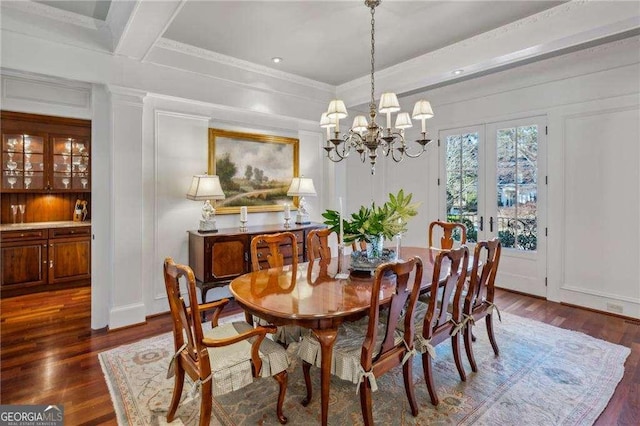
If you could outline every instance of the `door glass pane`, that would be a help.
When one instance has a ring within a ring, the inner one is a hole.
[[[479,134],[477,132],[465,134],[447,136],[446,143],[447,197],[447,222],[462,222],[467,228],[467,242],[477,242],[478,212],[478,150]],[[460,235],[454,235],[455,240],[459,240]]]
[[[534,251],[537,246],[537,164],[538,130],[537,125],[501,129],[497,131],[497,217],[497,231],[503,247]]]

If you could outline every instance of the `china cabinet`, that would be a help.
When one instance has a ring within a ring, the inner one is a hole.
[[[91,126],[88,120],[73,119],[25,114],[2,111],[2,193],[22,192],[90,192],[90,142]]]

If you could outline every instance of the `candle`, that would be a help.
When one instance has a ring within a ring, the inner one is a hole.
[[[426,131],[426,120],[427,119],[423,118],[421,120],[422,133],[425,133]]]
[[[291,218],[290,211],[290,206],[288,203],[284,205],[284,217],[285,219],[289,219]]]
[[[246,206],[242,206],[240,209],[240,220],[243,221],[247,221],[247,208]]]
[[[340,245],[344,245],[343,236],[343,210],[342,197],[339,197],[339,241]]]
[[[391,112],[387,112],[386,115],[386,120],[387,128],[390,129],[391,127]]]

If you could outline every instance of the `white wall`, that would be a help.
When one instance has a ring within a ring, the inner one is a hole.
[[[549,126],[547,163],[549,180],[547,217],[549,229],[547,267],[548,282],[547,297],[551,300],[575,304],[605,311],[612,311],[640,318],[640,228],[639,163],[640,93],[640,38],[634,37],[429,91],[404,97],[400,102],[407,111],[417,99],[425,98],[431,101],[436,116],[427,122],[431,137],[436,140],[439,130],[533,116],[546,115]],[[417,159],[408,159],[399,165],[388,160],[379,160],[378,173],[383,177],[375,182],[377,193],[385,193],[401,187],[411,191],[422,204],[421,214],[410,223],[410,231],[404,240],[405,244],[425,245],[426,227],[442,210],[437,182],[442,170],[436,144],[432,144],[426,155]],[[347,175],[347,190],[351,210],[361,203],[369,191],[364,176],[366,167],[353,165]],[[408,135],[415,139],[416,127]]]
[[[278,91],[281,81],[264,89],[259,75],[254,86],[147,64],[3,31],[2,60],[3,66],[20,71],[20,78],[40,84],[42,80],[27,73],[47,70],[60,87],[70,83],[58,78],[84,81],[79,85],[90,88],[93,126],[93,178],[94,222],[93,269],[93,292],[92,327],[123,326],[144,320],[144,316],[165,310],[160,264],[167,254],[186,262],[186,230],[197,226],[200,205],[183,198],[191,175],[206,169],[206,127],[215,127],[299,137],[301,144],[301,172],[313,178],[320,196],[310,199],[313,220],[319,220],[324,208],[335,208],[337,196],[347,197],[347,210],[354,211],[359,205],[382,201],[389,192],[404,188],[423,204],[419,215],[410,225],[403,244],[426,245],[426,225],[439,215],[437,180],[440,170],[437,144],[433,143],[422,157],[396,164],[380,157],[375,177],[356,157],[337,165],[323,159],[322,135],[316,124],[316,112],[324,109],[330,94],[315,87],[312,99],[298,86]],[[640,287],[637,270],[611,271],[606,281],[592,257],[581,272],[573,256],[585,233],[593,234],[592,247],[625,253],[621,260],[640,260],[638,229],[640,193],[627,191],[638,185],[637,116],[638,105],[639,41],[633,38],[403,98],[405,110],[423,95],[432,101],[437,116],[428,123],[432,138],[442,129],[533,115],[546,115],[550,126],[549,145],[549,298],[605,310],[608,302],[622,306],[625,315],[640,317]],[[22,82],[9,98],[3,94],[3,108],[56,115],[85,117],[87,111],[74,91],[57,98],[38,99],[39,90]],[[577,210],[585,211],[584,226],[621,220],[614,208],[595,211],[595,203],[606,198],[595,190],[625,199],[625,213],[636,227],[628,226],[617,243],[609,238],[609,227],[598,232],[565,226]],[[605,175],[625,180],[619,187],[612,179],[576,188],[566,174],[585,173],[572,158],[586,151]],[[622,164],[637,172],[618,176],[615,159],[596,155],[599,144],[617,149],[609,152],[624,157]],[[278,213],[251,214],[252,223],[277,223],[282,220]],[[219,227],[237,226],[236,215],[218,217]],[[592,200],[587,210],[576,204],[586,198]],[[407,136],[414,140],[418,132],[414,129]],[[618,134],[630,133],[622,143]],[[3,80],[10,75],[3,70]],[[605,111],[607,120],[599,119]]]

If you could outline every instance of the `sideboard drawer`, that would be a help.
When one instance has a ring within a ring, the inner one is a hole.
[[[91,227],[87,226],[81,227],[74,227],[52,228],[49,229],[49,238],[63,237],[74,236],[82,236],[91,234]]]
[[[17,240],[27,240],[47,238],[47,229],[41,229],[35,230],[26,230],[6,231],[2,232],[1,235],[2,241]]]

